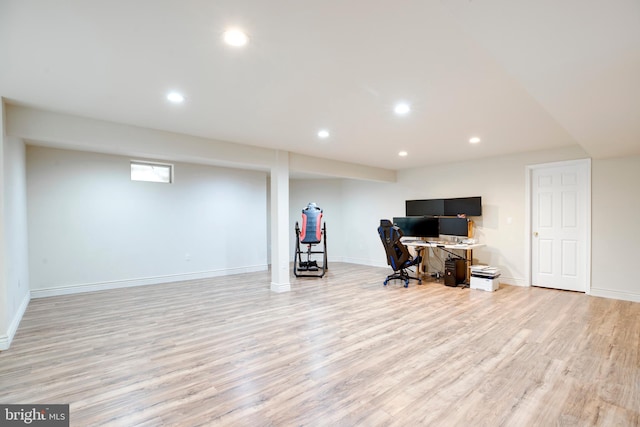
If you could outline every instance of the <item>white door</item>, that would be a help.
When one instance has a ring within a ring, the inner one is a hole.
[[[588,290],[590,252],[590,160],[579,161],[535,166],[531,168],[531,255],[532,285],[567,290],[584,292]]]

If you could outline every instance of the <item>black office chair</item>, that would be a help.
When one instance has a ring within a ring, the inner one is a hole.
[[[407,288],[410,280],[417,280],[421,285],[421,279],[418,277],[410,276],[406,269],[417,264],[422,260],[419,252],[415,258],[411,255],[408,249],[401,241],[403,234],[400,228],[396,226],[390,221],[386,219],[381,219],[378,229],[379,234],[387,255],[387,262],[395,272],[385,279],[384,283],[385,287],[390,280],[404,280],[405,284],[404,287]]]
[[[313,203],[309,203],[306,208],[302,211],[302,229],[299,226],[297,221],[295,225],[296,237],[296,251],[294,261],[294,275],[297,277],[323,277],[328,268],[326,244],[326,224],[322,222],[323,211]],[[311,258],[317,254],[322,254],[322,264],[318,266],[318,261]],[[314,250],[313,247],[321,243],[323,246],[323,250]],[[307,245],[305,251],[301,251],[301,244]],[[298,273],[314,271],[318,273],[306,274]],[[303,261],[303,253],[306,257]]]

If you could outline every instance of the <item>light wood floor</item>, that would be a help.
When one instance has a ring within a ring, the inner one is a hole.
[[[382,281],[391,270],[334,263],[325,278],[293,279],[291,293],[276,294],[269,291],[270,273],[254,273],[206,280],[123,289],[32,300],[10,349],[0,354],[0,403],[69,403],[73,426],[191,426],[204,425],[433,426],[631,426],[640,424],[640,304],[547,289],[504,286],[495,293],[446,287],[434,282],[402,288],[400,281],[383,288]]]

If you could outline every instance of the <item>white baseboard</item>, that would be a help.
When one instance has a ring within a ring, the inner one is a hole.
[[[345,257],[342,262],[355,264],[368,266],[375,267],[379,267],[384,268],[388,267],[388,263],[374,261],[367,259],[355,258]]]
[[[181,281],[203,279],[214,277],[224,276],[268,270],[268,265],[260,265],[234,268],[199,272],[141,278],[102,282],[58,286],[42,289],[31,290],[31,298],[37,298],[64,295],[129,287],[149,285]]]
[[[499,283],[507,285],[517,286],[524,287],[529,287],[529,285],[525,279],[509,277],[501,275],[498,279]]]
[[[9,326],[7,333],[4,335],[0,335],[0,351],[8,350],[17,331],[19,325],[22,319],[30,301],[31,297],[30,292],[27,292],[20,305],[16,313]]]
[[[291,291],[291,284],[289,283],[282,284],[280,283],[271,282],[270,290],[277,293],[287,292]]]
[[[596,297],[601,297],[613,299],[624,300],[634,302],[640,302],[640,294],[634,293],[617,291],[597,288],[591,288],[590,295]]]

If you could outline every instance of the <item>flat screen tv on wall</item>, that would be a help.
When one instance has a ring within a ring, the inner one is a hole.
[[[405,203],[406,212],[405,212],[407,216],[440,216],[445,214],[445,199],[426,199],[424,200],[407,200]]]
[[[469,216],[482,216],[482,205],[481,196],[476,197],[453,198],[443,199],[405,200],[405,212],[407,216],[456,216],[462,214]]]
[[[452,198],[444,200],[444,216],[455,216],[459,214],[464,214],[468,216],[482,216],[482,208],[481,197],[466,197],[464,198]]]

